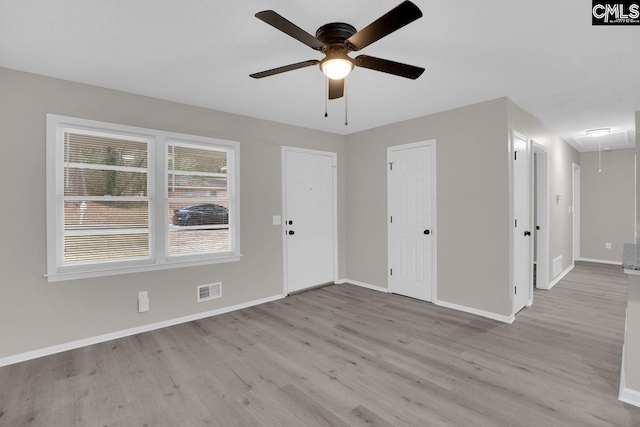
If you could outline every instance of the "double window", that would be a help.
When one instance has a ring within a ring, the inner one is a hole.
[[[52,281],[235,260],[239,260],[239,144],[233,142],[52,115],[47,115],[47,229],[48,279]]]

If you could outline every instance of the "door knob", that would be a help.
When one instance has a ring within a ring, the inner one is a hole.
[[[291,230],[287,233],[290,235],[294,235],[296,233],[292,230]]]
[[[524,236],[527,237],[525,236],[530,236],[531,234],[531,232],[529,231],[524,231]]]
[[[291,221],[290,219],[288,222],[289,225],[292,225],[293,223],[292,219]]]
[[[424,230],[424,234],[426,235],[429,235],[430,234],[430,230],[426,229],[428,230]]]

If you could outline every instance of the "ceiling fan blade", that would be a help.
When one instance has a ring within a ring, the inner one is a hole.
[[[319,50],[325,46],[325,44],[310,34],[300,28],[277,13],[272,10],[267,10],[256,13],[255,16],[259,19],[279,30],[316,50]]]
[[[360,55],[355,58],[356,65],[364,68],[387,73],[411,79],[416,79],[421,76],[425,69],[423,68],[401,63],[364,55]]]
[[[301,62],[280,67],[260,72],[256,73],[250,75],[250,77],[258,79],[290,71],[310,66],[316,65],[320,62],[317,60],[310,60]]]
[[[329,98],[330,100],[339,98],[343,96],[344,92],[344,79],[337,80],[331,79],[329,79]]]
[[[405,1],[395,8],[355,34],[350,37],[346,42],[350,49],[354,51],[360,50],[378,40],[384,37],[423,16],[421,11],[415,4],[410,1]]]

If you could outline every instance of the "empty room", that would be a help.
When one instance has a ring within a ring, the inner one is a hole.
[[[221,426],[640,426],[640,177],[636,172],[640,118],[640,1],[516,0],[437,2],[422,0],[290,1],[0,0],[0,123],[3,197],[0,206],[0,426]]]

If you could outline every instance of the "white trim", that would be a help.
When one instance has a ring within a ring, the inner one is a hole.
[[[342,279],[338,281],[337,280],[336,284],[350,284],[361,287],[381,292],[386,293],[390,293],[389,289],[384,287],[363,282],[350,279]]]
[[[588,262],[605,264],[612,265],[622,265],[622,261],[615,261],[605,260],[586,258],[582,258],[582,257],[577,259],[577,261]]]
[[[133,335],[188,322],[247,308],[281,299],[286,296],[282,294],[273,296],[208,311],[141,326],[65,343],[27,352],[0,358],[0,367],[22,362],[87,346]]]
[[[618,400],[628,404],[640,407],[640,392],[626,387],[626,382],[625,387],[621,387],[619,394]],[[621,379],[621,386],[623,384]]]
[[[509,324],[513,323],[515,320],[515,315],[507,316],[502,315],[473,308],[444,301],[440,300],[434,300],[434,304],[440,306],[476,315]]]
[[[622,353],[621,372],[620,384],[619,393],[618,399],[623,402],[629,404],[640,407],[640,391],[628,388],[626,385],[626,355],[627,319],[628,309],[625,315],[625,324],[624,341]]]
[[[536,288],[541,289],[548,289],[550,260],[549,257],[549,226],[550,222],[549,217],[549,157],[547,149],[533,140],[533,147],[534,159],[536,154],[538,155],[538,167],[536,172],[537,182],[537,216],[537,224],[533,224],[534,226],[539,225],[541,230],[534,229],[537,239],[537,257]]]
[[[288,282],[287,253],[287,220],[286,175],[286,152],[295,152],[316,155],[327,156],[332,158],[333,171],[332,175],[333,187],[333,247],[333,279],[336,284],[339,281],[338,276],[339,267],[338,260],[338,200],[337,175],[338,171],[337,166],[337,153],[325,151],[301,148],[289,146],[281,146],[281,171],[282,193],[282,223],[281,221],[283,240],[283,295],[289,295]]]
[[[238,261],[241,257],[240,244],[240,143],[228,140],[149,129],[51,114],[46,114],[46,221],[47,271],[44,276],[49,282],[115,275],[217,263]],[[59,165],[64,162],[64,144],[59,143],[60,132],[65,130],[77,130],[83,133],[101,135],[107,134],[114,137],[138,140],[147,144],[147,196],[138,198],[118,197],[113,200],[143,201],[149,203],[149,256],[136,259],[91,261],[64,265],[64,229],[63,218],[58,208],[63,199],[63,168]],[[171,227],[167,227],[166,213],[169,205],[167,190],[168,186],[166,169],[168,144],[176,145],[177,141],[186,146],[196,145],[208,149],[227,152],[227,163],[232,173],[227,174],[228,186],[226,199],[230,202],[229,227],[234,231],[230,233],[230,250],[226,252],[195,254],[177,257],[169,255],[168,236]],[[155,196],[164,193],[164,199]]]
[[[581,258],[581,237],[580,233],[581,221],[580,211],[581,197],[581,170],[580,165],[572,162],[572,204],[571,208],[573,233],[572,234],[573,238],[572,243],[573,259],[576,260]],[[577,200],[576,197],[576,181],[577,183]]]
[[[242,255],[234,255],[221,257],[196,260],[182,260],[178,261],[168,260],[161,264],[151,264],[130,266],[128,267],[121,265],[115,268],[107,269],[85,271],[65,272],[44,275],[49,282],[55,282],[118,275],[135,273],[197,266],[223,263],[240,261]]]
[[[630,275],[640,275],[640,270],[638,270],[624,269],[624,273]]]
[[[391,181],[390,169],[387,167],[389,163],[391,153],[399,151],[423,147],[432,147],[431,160],[431,216],[432,220],[431,229],[432,250],[431,277],[431,302],[437,300],[437,205],[437,184],[436,179],[437,175],[436,171],[437,163],[437,148],[435,139],[428,140],[387,147],[387,165],[385,165],[387,173],[387,239],[388,243],[387,252],[388,256],[387,275],[387,286],[388,292],[391,292],[391,278],[390,274],[392,254],[390,241],[391,233],[391,223],[388,221],[391,216],[391,207],[389,201],[389,196]]]
[[[548,290],[549,290],[559,282],[565,276],[574,268],[575,264],[576,263],[572,263],[570,266],[561,273],[553,280],[549,283],[549,285]]]

